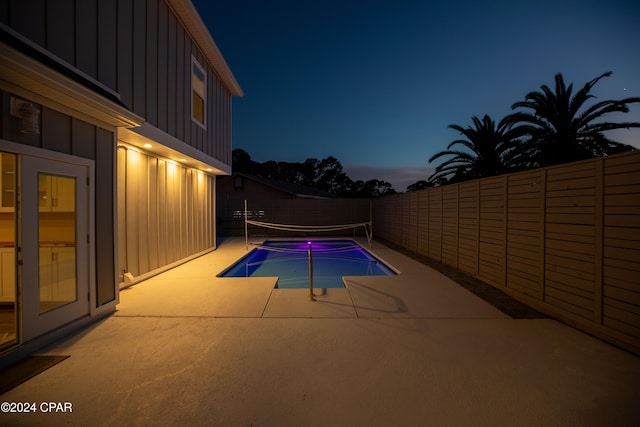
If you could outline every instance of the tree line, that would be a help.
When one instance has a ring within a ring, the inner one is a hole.
[[[429,163],[444,157],[449,157],[437,166],[428,180],[413,184],[419,187],[441,185],[559,164],[634,150],[634,147],[611,140],[605,135],[607,131],[640,127],[640,123],[634,122],[615,123],[602,121],[604,117],[612,113],[629,113],[629,104],[640,102],[640,97],[631,97],[620,100],[605,100],[589,104],[595,97],[592,93],[593,87],[602,79],[610,76],[613,72],[606,72],[588,82],[574,94],[572,84],[566,85],[561,73],[556,74],[554,90],[543,84],[539,90],[526,94],[525,99],[512,105],[514,112],[496,123],[488,114],[481,119],[472,116],[472,125],[465,127],[453,124],[448,127],[458,131],[464,138],[453,140],[445,150],[435,154],[429,159]]]
[[[283,181],[321,190],[342,197],[365,198],[377,197],[396,193],[389,182],[375,179],[366,181],[350,179],[344,171],[341,163],[333,155],[321,160],[313,158],[309,158],[302,162],[267,161],[262,163],[254,161],[247,152],[241,149],[234,149],[232,153],[232,171],[274,180]]]
[[[620,100],[607,100],[591,103],[596,98],[591,90],[603,78],[611,76],[612,72],[606,72],[588,82],[574,94],[572,84],[566,85],[561,73],[555,74],[555,86],[553,90],[545,84],[539,90],[526,94],[524,100],[514,103],[511,108],[515,111],[496,123],[490,116],[472,117],[472,124],[466,127],[452,123],[449,127],[459,132],[464,137],[453,141],[443,150],[430,157],[428,163],[444,158],[431,176],[406,187],[408,192],[436,186],[559,164],[634,150],[632,146],[613,141],[606,136],[605,132],[617,129],[640,128],[640,123],[634,122],[615,123],[603,121],[606,116],[612,113],[629,113],[629,104],[640,103],[640,97],[631,97]],[[292,183],[328,192],[341,197],[370,198],[397,193],[389,182],[375,179],[366,181],[350,179],[337,159],[331,156],[321,160],[310,157],[303,162],[266,161],[262,163],[254,161],[247,152],[241,149],[234,149],[232,155],[232,168],[236,172]]]

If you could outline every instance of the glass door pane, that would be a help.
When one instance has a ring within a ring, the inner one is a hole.
[[[77,279],[76,236],[77,232],[75,203],[76,195],[76,177],[58,176],[40,172],[38,176],[39,211],[38,216],[39,260],[39,282],[40,286],[39,301],[39,313],[44,313],[77,300]]]
[[[90,309],[90,255],[91,251],[89,225],[89,166],[81,165],[24,155],[19,156],[20,194],[18,235],[22,265],[18,288],[21,292],[20,342],[25,342],[88,314]]]
[[[1,193],[0,202],[0,349],[13,345],[17,342],[17,318],[16,311],[17,307],[16,294],[16,231],[15,205],[16,187],[15,171],[16,155],[2,152],[0,156],[0,189]]]

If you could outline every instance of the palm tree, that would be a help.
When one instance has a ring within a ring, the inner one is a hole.
[[[531,110],[527,112],[517,112],[506,118],[516,124],[528,137],[518,154],[520,165],[526,168],[547,166],[632,150],[633,147],[609,140],[603,132],[616,129],[640,127],[640,123],[612,123],[599,120],[609,113],[619,112],[628,113],[628,104],[640,102],[640,98],[634,97],[621,100],[607,100],[598,102],[590,106],[586,105],[587,101],[595,97],[590,93],[593,87],[600,79],[610,76],[613,72],[607,72],[588,82],[572,96],[573,85],[566,86],[561,72],[555,75],[555,92],[545,85],[541,86],[541,91],[531,92],[526,95],[524,101],[514,103],[511,109],[521,108]]]
[[[472,117],[473,125],[466,128],[453,124],[448,127],[458,131],[467,139],[458,139],[450,143],[445,151],[438,152],[429,159],[430,163],[443,156],[453,156],[436,167],[435,172],[428,178],[431,183],[438,184],[458,182],[466,180],[497,175],[509,171],[512,161],[511,157],[517,145],[520,129],[512,128],[512,122],[504,119],[497,124],[486,114],[481,121],[476,116]],[[456,144],[465,147],[470,151],[451,150]]]

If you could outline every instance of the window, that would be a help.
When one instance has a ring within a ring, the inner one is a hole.
[[[191,81],[192,91],[192,120],[205,129],[206,129],[206,73],[203,68],[192,55],[192,77]]]

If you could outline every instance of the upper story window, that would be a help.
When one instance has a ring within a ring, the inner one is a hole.
[[[205,122],[206,114],[206,73],[204,69],[192,55],[191,65],[192,71],[191,85],[192,87],[191,95],[192,99],[192,120],[206,130],[206,120]]]

